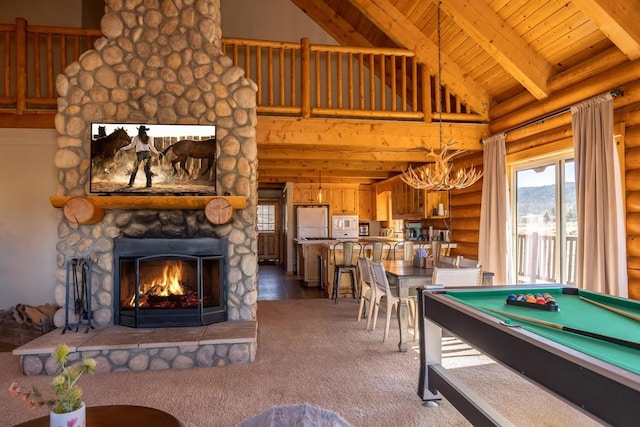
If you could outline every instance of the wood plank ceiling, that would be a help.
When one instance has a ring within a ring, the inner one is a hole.
[[[442,83],[476,111],[485,111],[489,120],[495,120],[523,106],[546,99],[558,90],[602,72],[604,67],[612,67],[640,58],[640,0],[441,0]],[[305,144],[296,144],[271,131],[259,133],[260,167],[260,182],[262,187],[289,181],[314,183],[321,169],[324,182],[371,183],[401,173],[410,161],[416,161],[416,153],[406,149],[421,144],[414,140],[395,145],[391,151],[388,144],[373,140],[369,146],[352,144],[339,134],[345,128],[327,126],[322,137],[312,136],[317,129],[309,128]],[[404,48],[412,51],[433,70],[438,70],[437,39],[437,0],[290,0],[340,44],[347,46]],[[467,132],[463,129],[451,131],[462,139],[482,138],[477,129]],[[417,126],[410,129],[403,128],[399,133],[414,132],[417,139],[426,132]],[[391,125],[382,123],[379,132],[388,133]],[[352,132],[357,133],[357,128],[348,127]]]

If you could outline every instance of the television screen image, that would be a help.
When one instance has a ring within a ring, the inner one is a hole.
[[[109,194],[113,193],[190,194],[216,194],[216,167],[217,149],[215,125],[173,125],[110,123],[91,123],[91,154],[90,187],[91,193]]]

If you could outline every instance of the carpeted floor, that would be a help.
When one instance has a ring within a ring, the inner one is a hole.
[[[378,323],[378,330],[372,333],[365,330],[364,322],[356,323],[357,302],[344,298],[336,305],[326,299],[258,301],[258,348],[256,361],[249,365],[130,373],[126,372],[86,376],[81,379],[87,405],[132,404],[155,407],[171,413],[180,419],[186,427],[232,426],[273,406],[307,403],[334,411],[354,426],[469,426],[468,422],[445,400],[436,408],[424,407],[416,394],[418,366],[417,345],[404,355],[397,351],[398,332],[393,323],[388,341],[382,344],[383,316]],[[599,424],[546,392],[452,339],[446,339],[443,365],[450,369],[518,426],[594,426]],[[19,374],[18,358],[6,353],[0,353],[0,383],[6,389],[13,380],[27,386],[35,384],[47,390],[51,377],[25,377]],[[29,412],[22,401],[13,399],[7,391],[0,393],[0,426],[13,425],[45,414],[43,410]]]

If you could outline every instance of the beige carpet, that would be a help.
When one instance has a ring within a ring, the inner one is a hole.
[[[404,355],[397,351],[398,332],[394,322],[387,342],[381,343],[385,314],[381,312],[377,331],[372,333],[364,330],[364,322],[356,323],[357,304],[354,300],[344,299],[335,304],[326,299],[307,300],[259,301],[258,306],[258,349],[256,361],[250,365],[129,373],[125,372],[88,376],[81,379],[87,405],[132,404],[155,407],[172,413],[188,427],[232,426],[273,406],[307,403],[334,411],[354,426],[466,426],[470,424],[445,400],[436,408],[423,407],[416,393],[418,368],[417,346]],[[446,339],[444,364],[501,411],[517,426],[582,426],[599,425],[591,419],[513,373],[491,362],[474,351],[454,340]],[[6,389],[13,380],[25,385],[35,384],[48,390],[49,377],[25,377],[19,374],[18,359],[9,353],[0,353],[0,383]],[[0,425],[7,426],[43,415],[45,411],[31,412],[5,390],[0,395]]]

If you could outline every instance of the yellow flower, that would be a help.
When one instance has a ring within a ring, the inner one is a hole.
[[[55,350],[52,354],[61,366],[68,362],[68,358],[69,350],[68,346],[65,344],[60,344]]]
[[[57,375],[52,381],[52,385],[55,386],[60,386],[65,384],[65,377],[62,375]]]
[[[92,372],[94,371],[96,366],[96,362],[95,359],[91,358],[87,358],[83,360],[83,364],[85,368],[88,372]]]

